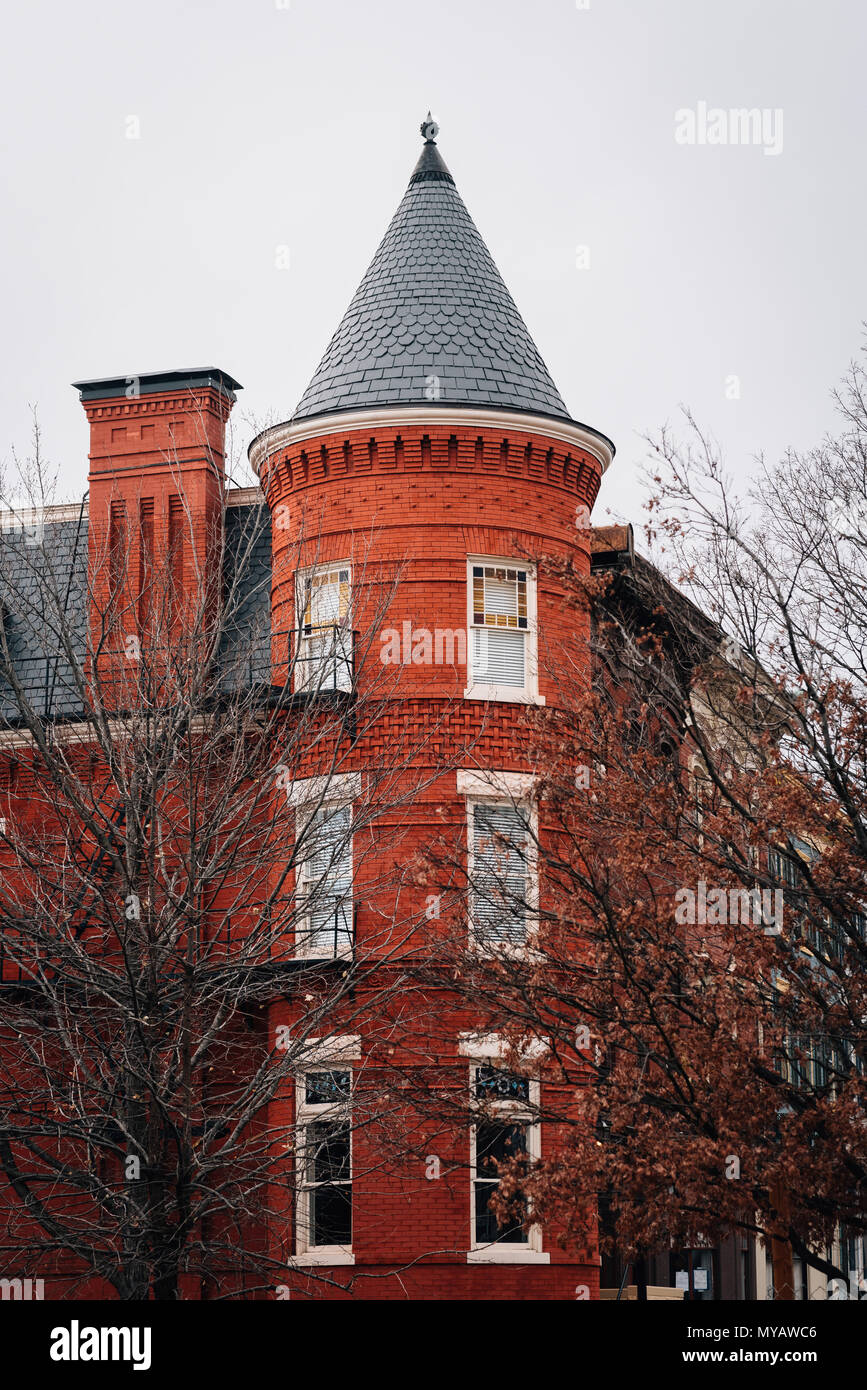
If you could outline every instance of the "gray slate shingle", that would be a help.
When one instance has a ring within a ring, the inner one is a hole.
[[[80,688],[87,643],[87,609],[88,517],[85,509],[79,521],[47,521],[35,545],[27,532],[0,529],[0,612],[11,661],[31,705],[43,718],[79,718],[84,711]],[[247,507],[229,507],[226,513],[225,592],[232,597],[220,650],[220,661],[228,688],[245,687],[250,683],[269,683],[271,676],[270,649],[271,527],[265,503]],[[0,727],[20,724],[20,711],[8,683],[0,676]],[[61,630],[71,639],[75,669],[62,649]]]
[[[427,142],[402,200],[371,263],[293,416],[294,421],[342,409],[407,404],[486,405],[569,418],[569,413],[434,143]]]
[[[36,539],[26,531],[0,531],[0,606],[10,658],[30,704],[40,715],[60,717],[77,715],[81,707],[80,690],[76,672],[81,672],[86,640],[88,524],[86,510],[79,521],[46,524]],[[0,724],[18,721],[19,708],[7,683],[0,678]],[[60,630],[64,630],[74,653],[74,669],[63,649]]]

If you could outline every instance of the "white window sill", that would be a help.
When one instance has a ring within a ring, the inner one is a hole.
[[[510,702],[541,706],[546,704],[545,697],[524,688],[478,684],[473,683],[464,690],[464,699],[494,702]]]
[[[550,1265],[550,1253],[519,1246],[498,1246],[494,1245],[467,1251],[467,1263],[480,1263]]]
[[[505,962],[511,961],[532,964],[542,964],[546,958],[544,953],[533,943],[534,932],[529,941],[517,943],[494,939],[487,940],[471,932],[468,944],[469,953],[485,959],[499,959]]]
[[[458,1035],[458,1054],[478,1061],[487,1062],[501,1061],[508,1056],[509,1050],[503,1038],[495,1033],[482,1034],[471,1032],[463,1032]],[[521,1059],[527,1061],[546,1056],[551,1047],[550,1038],[545,1035],[530,1040],[519,1052]]]
[[[355,1265],[355,1256],[353,1252],[343,1247],[321,1247],[303,1252],[293,1257],[291,1267]]]
[[[347,947],[336,951],[330,950],[319,953],[315,951],[301,951],[295,950],[288,959],[299,961],[332,960],[343,960],[352,962],[354,954],[354,947]]]

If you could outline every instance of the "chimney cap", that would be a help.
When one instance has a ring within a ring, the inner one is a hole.
[[[71,383],[79,391],[82,402],[125,396],[132,400],[144,395],[200,389],[213,386],[231,400],[235,398],[234,393],[242,388],[240,383],[227,373],[215,367],[204,367],[196,369],[178,369],[145,373],[131,373],[121,376],[91,379]]]

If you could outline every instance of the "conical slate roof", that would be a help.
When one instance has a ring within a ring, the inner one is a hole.
[[[431,404],[499,407],[569,419],[568,412],[493,261],[458,192],[433,138],[438,129],[429,116],[421,131],[428,136],[406,192],[367,271],[296,410],[294,421],[333,411],[380,406]]]

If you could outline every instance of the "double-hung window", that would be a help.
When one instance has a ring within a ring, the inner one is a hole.
[[[353,684],[353,644],[351,618],[351,572],[348,564],[336,564],[298,573],[296,580],[296,601],[298,616],[298,628],[296,646],[294,688],[298,692],[349,691]]]
[[[519,1196],[515,1211],[501,1221],[490,1208],[505,1169],[517,1163],[519,1170],[531,1163],[540,1154],[538,1113],[539,1083],[510,1073],[486,1060],[471,1065],[471,1102],[477,1113],[471,1136],[472,1236],[469,1259],[519,1261],[541,1256],[541,1231],[530,1222],[527,1202]]]
[[[468,801],[469,841],[469,908],[471,935],[477,943],[490,946],[525,946],[535,919],[536,887],[536,862],[534,839],[534,815],[530,805],[485,799]]]
[[[535,577],[528,567],[520,562],[471,557],[468,561],[468,678],[467,697],[544,703],[538,695],[537,670],[536,597]]]
[[[298,954],[306,957],[325,958],[349,953],[352,949],[354,929],[352,811],[349,804],[328,802],[316,809],[303,805],[298,808],[296,824],[297,884],[297,916],[296,935]]]
[[[296,1252],[320,1263],[343,1262],[352,1254],[352,1134],[351,1095],[352,1073],[349,1068],[323,1068],[302,1074],[298,1084],[296,1108],[297,1136],[298,1193],[296,1211]]]

